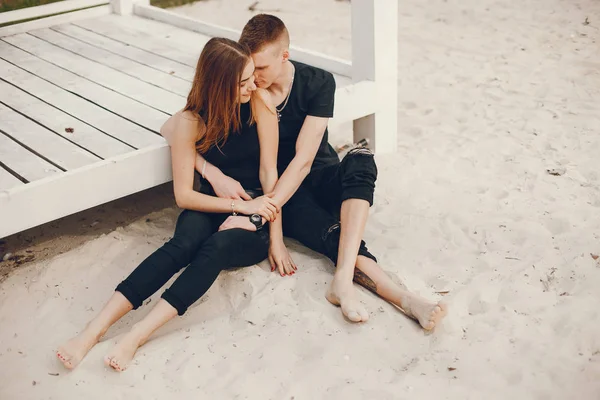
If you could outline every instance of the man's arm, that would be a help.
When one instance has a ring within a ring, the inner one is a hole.
[[[279,137],[278,130],[278,123],[276,110],[272,103],[269,93],[263,89],[257,89],[252,98],[251,103],[252,111],[256,120],[260,151],[260,157],[259,178],[264,193],[272,193],[278,180],[277,161]],[[281,218],[278,218],[270,224],[270,232],[271,240],[283,240],[283,233],[282,229]]]
[[[306,97],[307,115],[301,128],[296,143],[296,154],[278,181],[273,198],[278,207],[282,207],[293,195],[310,172],[314,160],[320,145],[329,120],[333,116],[336,85],[332,74],[323,70],[315,69],[308,80],[304,81],[304,93]]]
[[[275,188],[273,199],[280,208],[289,200],[299,187],[309,173],[313,162],[322,140],[329,119],[321,117],[307,116],[300,131],[296,144],[296,154],[280,178]]]

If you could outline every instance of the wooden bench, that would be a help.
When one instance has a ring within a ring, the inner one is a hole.
[[[0,14],[0,24],[65,12],[0,28],[0,238],[172,180],[168,145],[159,134],[160,125],[172,114],[183,107],[202,45],[212,36],[222,36],[237,40],[240,32],[185,17],[141,2],[90,0],[67,0],[62,2]],[[353,63],[306,50],[291,48],[293,59],[323,68],[333,73],[337,82],[335,116],[332,125],[353,121],[355,142],[366,137],[377,152],[395,152],[397,131],[397,85],[392,83],[397,81],[397,2],[393,0],[352,0]]]

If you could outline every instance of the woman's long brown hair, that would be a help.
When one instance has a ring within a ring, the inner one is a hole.
[[[232,40],[221,38],[211,38],[204,47],[199,57],[193,82],[184,110],[189,111],[201,117],[207,130],[197,143],[197,150],[202,154],[206,153],[210,148],[224,144],[229,135],[230,131],[239,131],[241,123],[239,93],[240,83],[243,71],[250,59],[250,52],[246,47]]]

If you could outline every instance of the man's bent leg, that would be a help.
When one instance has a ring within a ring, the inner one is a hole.
[[[372,259],[365,256],[359,255],[354,276],[354,281],[364,287],[400,308],[406,315],[418,321],[425,330],[432,330],[446,314],[448,308],[442,303],[435,303],[410,292],[404,287],[394,282],[382,268]]]
[[[359,322],[368,320],[368,313],[360,303],[357,298],[357,294],[353,284],[353,280],[357,259],[368,214],[369,204],[367,201],[358,199],[348,199],[342,204],[341,213],[341,229],[336,269],[333,280],[330,285],[326,294],[326,297],[332,304],[341,305],[344,313],[351,321]]]
[[[408,291],[404,285],[396,281],[381,268],[376,259],[368,250],[364,241],[361,241],[356,266],[354,270],[353,281],[401,309],[406,315],[418,321],[425,330],[433,329],[437,323],[446,313],[446,306],[429,301]],[[335,263],[338,257],[337,253],[340,240],[340,225],[335,225],[329,229],[324,237],[325,254]]]
[[[297,240],[307,247],[328,257],[337,266],[341,231],[339,221],[317,203],[313,195],[302,186],[284,208],[284,232],[286,236]],[[354,268],[353,281],[398,307],[408,316],[419,321],[425,329],[432,329],[445,313],[445,306],[441,304],[436,304],[411,293],[401,284],[394,281],[377,263],[377,259],[369,252],[364,241],[360,241],[356,268]]]
[[[340,223],[336,218],[316,203],[313,195],[306,188],[301,186],[284,208],[283,213],[284,235],[297,240],[311,249],[325,255],[338,265],[338,248],[340,241]],[[341,306],[343,312],[351,321],[358,322],[367,320],[369,315],[357,299],[352,286],[352,276],[355,265],[351,265],[352,268],[345,271],[350,274],[348,279],[351,287],[350,294],[345,292],[338,296],[337,292],[328,291],[326,295],[327,299],[334,304]],[[354,261],[359,252],[367,252],[359,237],[357,249],[354,254]]]
[[[355,290],[352,284],[353,277],[361,242],[364,232],[370,206],[372,205],[377,171],[372,152],[364,148],[357,148],[350,151],[342,161],[337,168],[321,172],[321,183],[329,181],[329,191],[323,191],[327,203],[332,204],[341,203],[340,217],[341,231],[339,243],[338,258],[334,278],[328,290],[327,298],[334,303],[338,300],[343,303],[357,304]],[[363,314],[360,320],[365,321]]]

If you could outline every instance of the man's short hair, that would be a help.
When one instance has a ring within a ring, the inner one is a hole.
[[[255,53],[261,51],[264,46],[280,41],[286,48],[289,47],[289,34],[287,29],[282,20],[275,16],[267,14],[258,14],[249,20],[243,29],[239,42],[249,48],[251,53]]]

